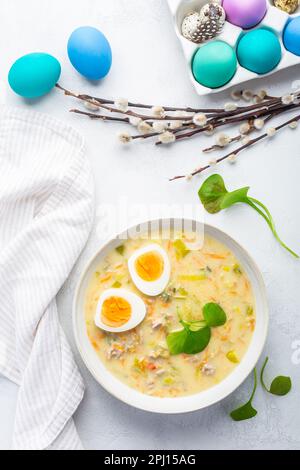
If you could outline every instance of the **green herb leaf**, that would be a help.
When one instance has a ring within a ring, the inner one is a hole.
[[[197,331],[193,331],[189,330],[186,341],[184,347],[184,353],[194,355],[192,354],[197,354],[203,351],[208,345],[210,341],[211,337],[211,330],[208,326]]]
[[[276,230],[275,225],[273,218],[271,214],[265,205],[256,199],[252,198],[249,197],[247,202],[249,206],[250,206],[256,210],[266,221],[272,232],[275,238],[284,249],[285,249],[296,258],[299,258],[299,255],[296,253],[285,244],[281,239],[278,234]]]
[[[201,329],[205,328],[207,325],[205,321],[198,321],[194,322],[191,322],[189,326],[189,330],[195,332],[200,330]]]
[[[230,193],[226,188],[223,178],[219,174],[214,174],[209,177],[203,184],[200,189],[198,194],[201,201],[207,211],[212,214],[219,212],[223,209],[227,208],[234,204],[238,202],[244,202],[245,198],[247,198],[247,194],[250,188],[244,188]]]
[[[252,403],[256,391],[257,385],[257,373],[255,368],[254,370],[254,387],[250,398],[248,402],[244,405],[235,410],[230,413],[231,418],[235,421],[241,421],[250,419],[256,416],[258,411],[253,408]]]
[[[288,394],[290,391],[292,387],[292,382],[290,377],[283,376],[279,376],[274,379],[271,384],[270,389],[268,389],[264,382],[264,378],[263,377],[266,366],[268,362],[269,358],[267,357],[264,363],[262,368],[260,377],[261,383],[264,389],[268,392],[274,395],[280,396],[284,396]]]
[[[230,417],[235,421],[241,421],[250,419],[256,416],[257,414],[257,410],[255,410],[250,402],[247,403],[241,407],[231,412]]]
[[[273,381],[270,388],[270,392],[275,395],[282,396],[287,395],[290,391],[292,387],[291,377],[281,376],[277,376]]]
[[[251,207],[260,215],[264,218],[276,239],[281,245],[284,248],[291,253],[294,257],[299,258],[299,256],[284,243],[280,238],[276,230],[274,221],[270,212],[265,205],[258,200],[248,196],[249,187],[246,187],[230,192],[226,188],[223,178],[217,174],[213,174],[203,184],[198,192],[200,200],[207,211],[212,214],[217,213],[237,203],[245,203]]]
[[[167,337],[167,342],[170,353],[173,355],[184,353],[189,354],[196,354],[203,351],[209,344],[211,337],[211,327],[216,327],[224,325],[227,319],[226,315],[222,308],[217,304],[212,303],[204,305],[203,312],[204,320],[189,322],[180,319],[180,322],[183,326],[183,330],[172,332]]]
[[[203,351],[207,346],[211,338],[211,333],[210,328],[206,327],[201,329],[197,331],[192,331],[185,327],[184,329],[170,334],[167,337],[167,342],[169,350],[172,355],[177,355],[182,353],[189,354],[196,354]]]
[[[237,203],[240,203],[247,202],[248,194],[250,188],[249,187],[245,187],[238,190],[232,191],[234,192],[229,192],[226,194],[221,202],[221,210],[226,209]]]
[[[167,344],[171,355],[176,355],[180,354],[185,351],[184,350],[185,343],[187,339],[188,331],[185,329],[172,333],[167,336]]]
[[[199,197],[203,205],[208,212],[212,214],[217,213],[222,210],[221,207],[221,203],[224,197],[228,192],[225,186],[224,181],[219,175],[215,174],[216,175],[212,175],[204,182],[199,191]]]
[[[203,311],[203,315],[206,322],[207,326],[212,327],[216,327],[224,325],[226,323],[227,319],[226,313],[224,311],[221,307],[221,306],[215,303],[209,303],[204,306]]]

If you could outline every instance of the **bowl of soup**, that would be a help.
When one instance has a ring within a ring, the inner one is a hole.
[[[109,393],[126,403],[142,410],[160,413],[183,413],[202,409],[224,399],[244,381],[256,365],[265,344],[268,326],[268,306],[263,278],[256,264],[247,251],[229,235],[215,227],[195,221],[179,219],[161,219],[133,227],[116,236],[101,247],[88,263],[79,281],[74,298],[73,313],[73,325],[77,347],[85,364],[94,377]]]

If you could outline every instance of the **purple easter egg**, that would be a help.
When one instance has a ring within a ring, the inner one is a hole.
[[[227,21],[231,23],[244,29],[248,29],[253,27],[260,23],[264,17],[266,13],[267,9],[267,4],[266,0],[223,0],[223,7],[226,13]]]

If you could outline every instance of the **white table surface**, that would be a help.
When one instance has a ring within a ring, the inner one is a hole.
[[[68,113],[74,102],[54,90],[48,97],[28,105],[7,89],[6,78],[9,67],[16,58],[25,53],[42,50],[52,53],[61,61],[63,69],[61,84],[77,91],[89,92],[108,97],[124,96],[134,100],[163,104],[194,105],[215,105],[228,101],[228,93],[200,99],[195,93],[188,78],[185,62],[172,26],[172,22],[165,0],[77,0],[73,2],[57,0],[1,0],[0,57],[0,98],[3,102],[48,113],[65,120],[85,135],[96,181],[98,204],[112,204],[118,208],[121,197],[130,206],[140,203],[197,204],[197,192],[201,179],[196,177],[192,182],[169,183],[167,177],[190,170],[206,159],[201,153],[201,148],[208,142],[195,139],[167,148],[155,148],[151,142],[141,142],[125,149],[119,145],[115,137],[120,125],[92,122]],[[260,414],[249,422],[233,423],[228,416],[229,411],[248,397],[251,385],[250,379],[224,401],[204,411],[178,416],[164,416],[148,414],[134,409],[109,396],[94,380],[84,366],[75,348],[71,324],[71,305],[75,286],[82,268],[88,257],[99,246],[99,230],[95,230],[84,253],[58,298],[61,319],[71,343],[86,384],[86,393],[83,402],[75,416],[76,426],[87,449],[259,449],[268,448],[283,449],[300,448],[300,414],[299,410],[300,378],[300,366],[292,361],[292,343],[300,338],[300,296],[299,292],[300,264],[276,244],[265,224],[254,212],[245,207],[236,207],[229,211],[215,216],[204,216],[206,220],[226,230],[249,250],[262,270],[268,290],[271,318],[270,328],[265,352],[271,359],[269,366],[270,378],[280,373],[292,375],[294,388],[290,395],[284,398],[268,396],[259,389],[254,403]],[[285,130],[272,141],[265,142],[243,154],[235,165],[224,164],[218,168],[232,188],[251,185],[251,194],[265,202],[273,212],[283,239],[300,252],[300,232],[299,211],[300,187],[299,183],[300,165],[299,131]],[[74,28],[86,24],[98,26],[110,39],[114,55],[114,64],[110,74],[103,82],[96,86],[84,80],[73,70],[66,55],[67,38]],[[0,378],[0,450],[10,446],[17,389],[4,378]],[[248,85],[257,89],[269,87],[271,93],[278,94],[289,90],[293,81],[299,77],[299,66]],[[96,225],[101,228],[101,220]]]

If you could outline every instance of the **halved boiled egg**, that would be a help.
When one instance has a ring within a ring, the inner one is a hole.
[[[128,261],[128,267],[132,280],[139,291],[149,296],[156,296],[162,293],[169,283],[171,272],[170,262],[167,254],[163,248],[156,244],[152,244],[135,251]]]
[[[97,307],[95,318],[95,322],[96,326],[106,331],[119,333],[120,332],[124,332],[134,328],[144,320],[146,313],[146,307],[142,299],[132,292],[128,291],[125,289],[112,289],[105,290],[100,296]]]

